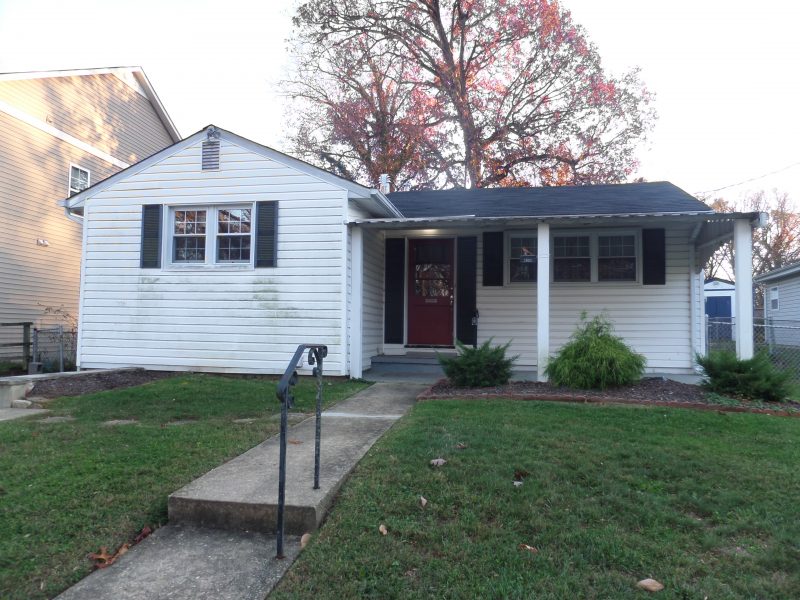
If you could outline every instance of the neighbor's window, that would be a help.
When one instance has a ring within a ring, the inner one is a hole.
[[[240,262],[249,263],[251,254],[251,223],[252,208],[236,208],[232,209],[217,209],[217,262]]]
[[[80,192],[90,186],[90,172],[87,170],[72,164],[70,168],[69,187],[69,195],[71,196]]]
[[[173,246],[173,263],[204,263],[206,256],[206,248],[207,214],[206,210],[174,210]]]
[[[591,269],[590,236],[586,235],[574,235],[568,236],[560,235],[554,237],[553,248],[553,282],[591,282]]]
[[[510,234],[509,239],[509,282],[537,282],[537,237],[530,235]]]
[[[770,309],[774,311],[779,310],[779,292],[778,287],[774,287],[770,289]]]
[[[598,281],[636,281],[637,275],[635,235],[598,235]]]

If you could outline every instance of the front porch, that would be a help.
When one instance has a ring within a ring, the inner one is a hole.
[[[412,219],[376,219],[356,221],[351,226],[350,376],[417,381],[442,377],[433,351],[453,351],[456,340],[471,346],[492,339],[495,344],[509,344],[509,355],[518,355],[518,379],[545,381],[544,369],[550,356],[568,340],[583,314],[606,313],[625,342],[648,358],[647,376],[683,376],[696,382],[695,354],[704,352],[705,342],[702,314],[702,265],[705,258],[730,237],[736,238],[735,266],[743,284],[737,287],[740,334],[737,338],[739,356],[752,356],[752,327],[746,321],[752,310],[749,280],[751,257],[751,228],[759,215],[718,215],[706,213],[686,215],[648,215],[486,219],[467,217]]]

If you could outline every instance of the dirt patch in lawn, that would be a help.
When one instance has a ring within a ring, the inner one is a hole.
[[[447,379],[442,379],[418,396],[418,400],[459,398],[468,399],[507,398],[526,400],[537,400],[592,403],[614,403],[679,407],[728,412],[751,412],[784,416],[800,416],[800,403],[793,402],[779,403],[766,403],[732,399],[710,394],[700,386],[660,378],[645,378],[632,386],[602,390],[578,390],[537,382],[511,382],[507,385],[483,388],[462,388],[451,385]]]
[[[174,371],[131,370],[86,372],[73,376],[56,378],[35,383],[33,389],[28,393],[29,397],[55,398],[65,396],[75,396],[120,388],[136,386],[177,375]]]

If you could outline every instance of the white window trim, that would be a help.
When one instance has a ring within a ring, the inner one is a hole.
[[[552,230],[550,244],[550,283],[554,285],[576,285],[599,284],[618,286],[623,285],[632,285],[641,286],[643,279],[643,263],[641,233],[641,229],[596,229],[576,230],[570,229],[568,230]],[[599,280],[599,244],[598,237],[603,236],[616,236],[619,235],[634,235],[636,266],[636,280]],[[589,281],[555,281],[555,237],[566,237],[589,236],[590,277]]]
[[[780,309],[779,287],[775,286],[770,288],[769,295],[769,302],[770,312],[778,312]],[[773,300],[776,302],[777,306],[773,308],[772,304]]]
[[[537,281],[511,281],[511,237],[531,237],[538,243],[538,232],[534,230],[506,230],[504,238],[504,284],[512,286],[535,286],[538,280],[538,265],[536,265],[537,271]]]
[[[72,180],[72,169],[75,168],[80,170],[86,172],[87,176],[87,188],[91,186],[91,171],[87,168],[80,165],[74,163],[70,163],[68,174],[68,185],[67,196],[68,198],[78,193],[83,190],[78,190],[73,193]]]
[[[210,204],[177,204],[165,205],[164,228],[162,239],[162,263],[167,270],[214,270],[218,269],[227,270],[255,270],[255,246],[256,214],[255,203]],[[218,210],[251,209],[251,249],[249,262],[216,262],[217,242],[217,218]],[[202,210],[206,211],[206,243],[205,262],[174,262],[173,257],[174,229],[175,221],[174,217],[176,210],[181,211]]]

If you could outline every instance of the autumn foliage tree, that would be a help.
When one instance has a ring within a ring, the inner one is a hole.
[[[766,212],[769,216],[769,220],[765,227],[753,230],[753,274],[756,276],[795,262],[800,261],[800,215],[788,194],[774,190],[771,195],[762,190],[749,194],[736,203],[720,198],[706,201],[716,212]],[[728,241],[703,265],[706,279],[714,277],[732,279],[733,272],[732,263],[733,251],[732,244]]]
[[[395,183],[407,187],[483,186],[615,182],[625,180],[636,166],[634,151],[655,119],[650,96],[634,71],[616,79],[603,70],[599,54],[582,29],[555,0],[371,0],[308,0],[297,9],[293,45],[297,71],[288,87],[296,102],[292,138],[294,150],[313,162],[373,184],[381,172],[395,173]]]

